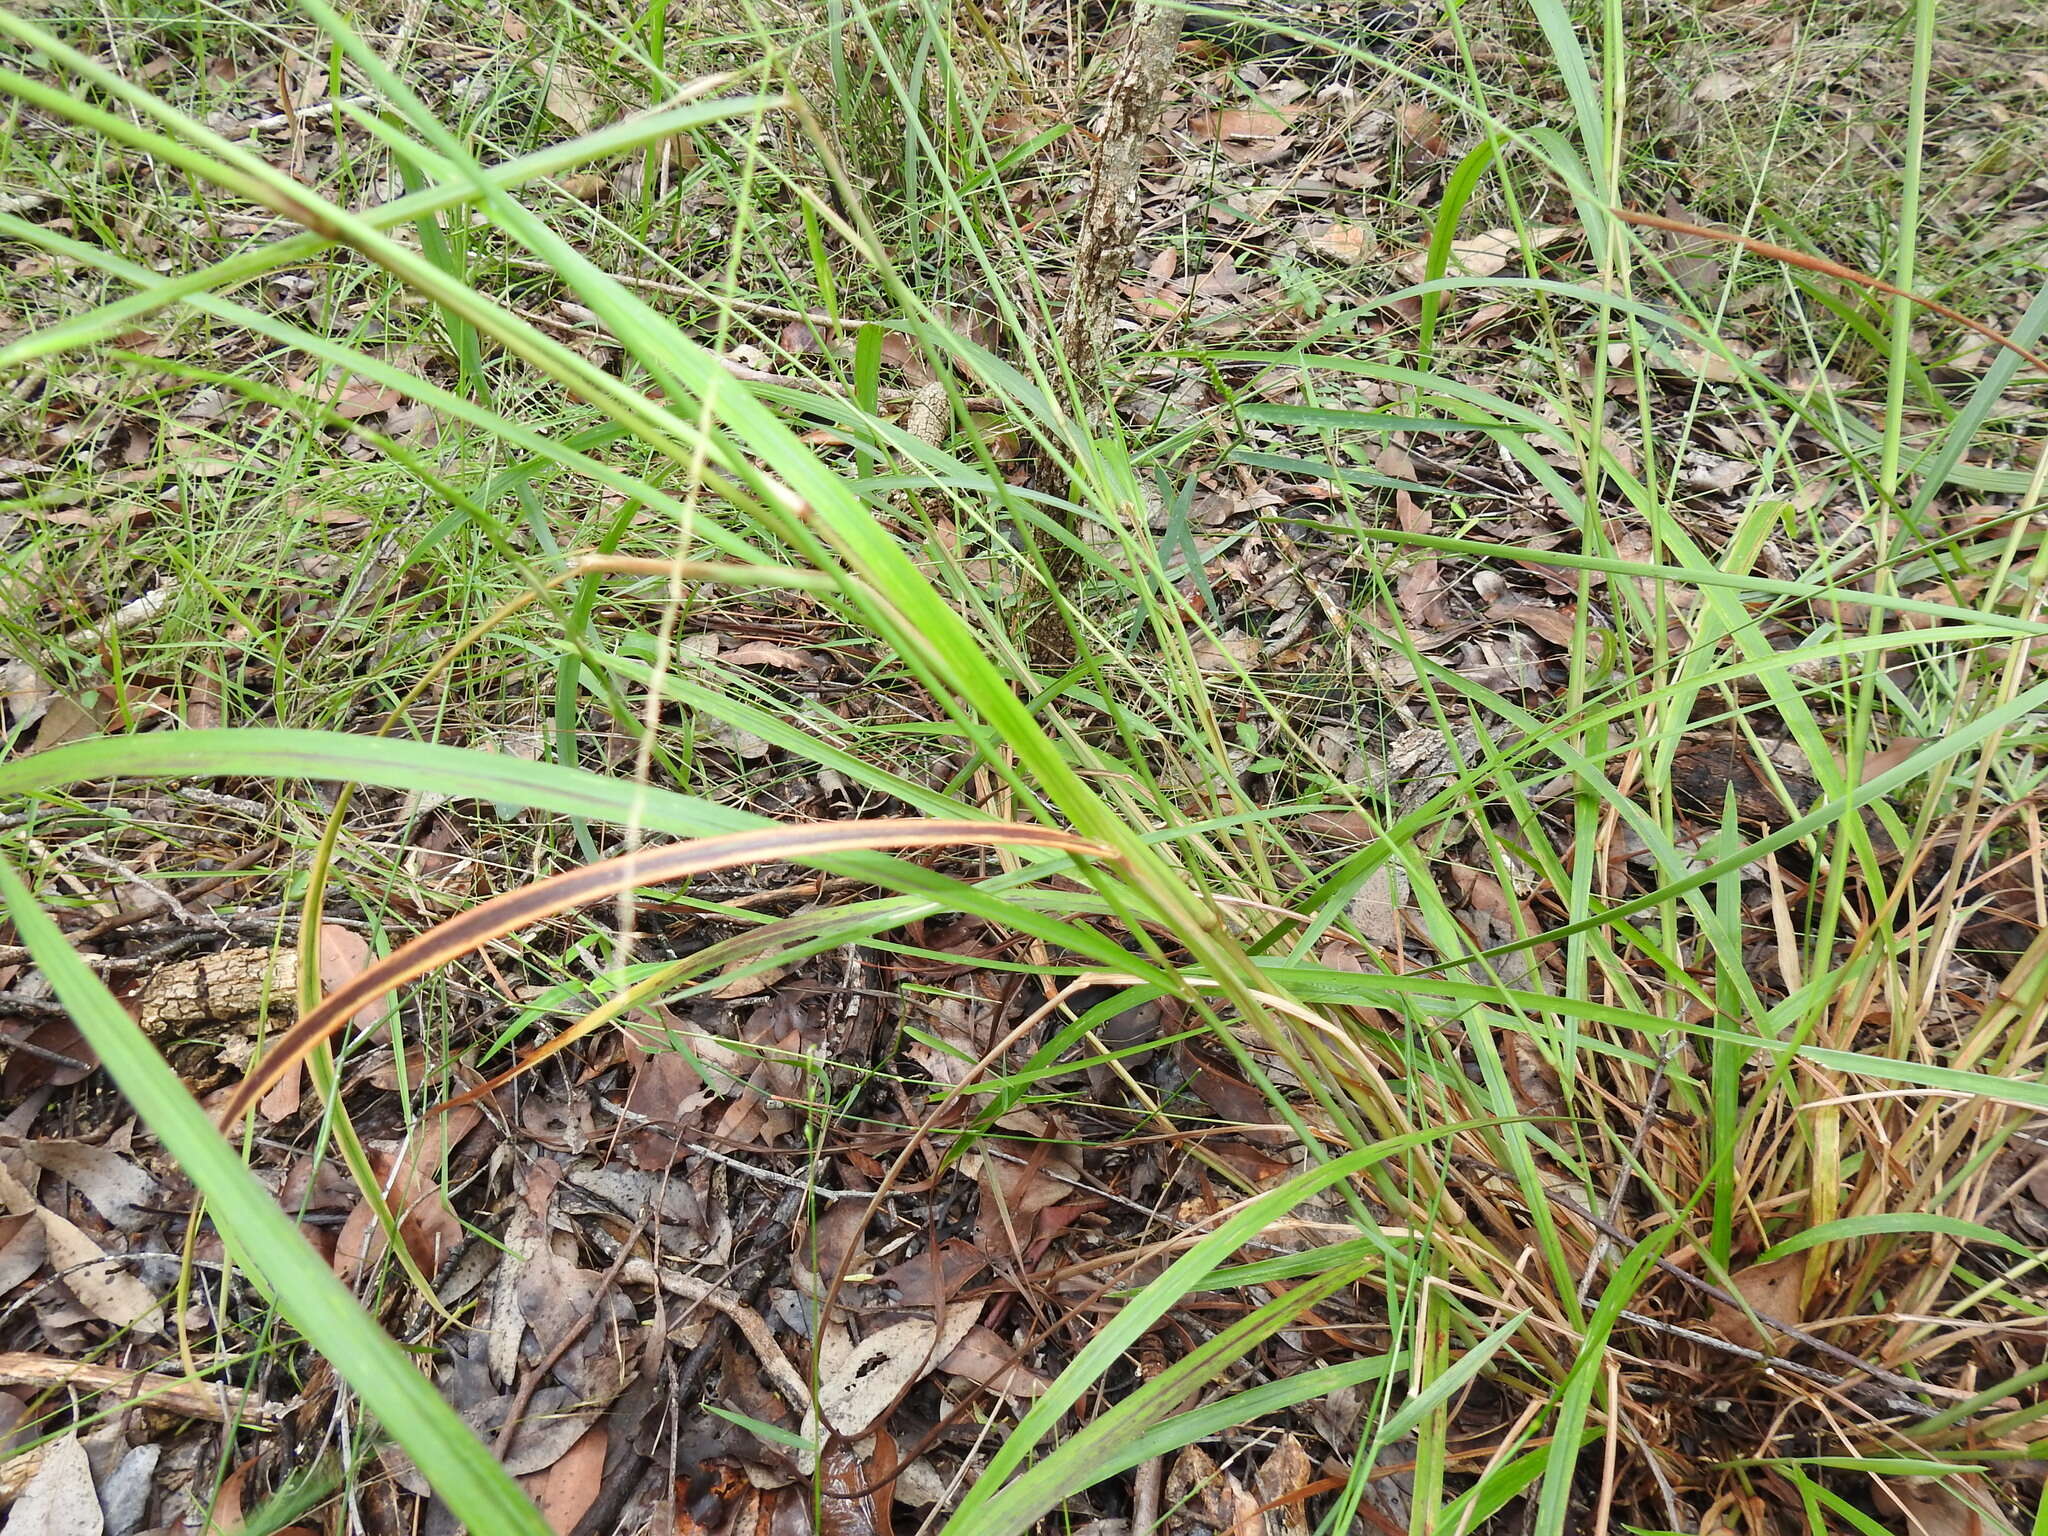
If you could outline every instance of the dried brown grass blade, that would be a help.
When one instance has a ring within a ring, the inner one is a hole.
[[[2022,357],[2036,368],[2048,374],[2048,360],[2003,333],[1926,296],[1902,289],[1881,279],[1821,257],[1733,232],[1639,211],[1617,208],[1610,211],[1625,222],[1698,239],[1738,245],[1752,254],[1841,280],[1891,297],[1905,299],[1947,319]]]
[[[966,844],[1040,847],[1097,859],[1113,859],[1113,850],[1070,833],[1017,823],[881,818],[859,821],[770,827],[641,850],[536,881],[485,902],[432,928],[338,987],[282,1035],[236,1089],[221,1115],[224,1125],[238,1119],[289,1069],[338,1031],[366,1004],[512,931],[579,906],[631,890],[752,863],[791,859],[816,859],[847,852]]]

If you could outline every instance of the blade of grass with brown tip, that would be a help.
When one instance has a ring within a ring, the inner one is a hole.
[[[907,819],[877,819],[855,822],[771,827],[636,851],[530,883],[477,906],[427,931],[338,987],[285,1032],[237,1088],[222,1112],[223,1123],[232,1123],[321,1042],[334,1036],[360,1009],[407,982],[427,974],[503,935],[579,906],[637,888],[768,860],[821,858],[836,853],[963,844],[1036,847],[1096,859],[1113,859],[1112,850],[1071,833],[1023,824]]]
[[[1831,260],[1734,232],[1640,211],[1617,208],[1610,211],[1627,223],[1697,239],[1736,245],[1756,255],[1839,280],[1920,306],[2018,355],[2048,374],[2048,358],[2027,348],[2009,336],[1935,300]]]

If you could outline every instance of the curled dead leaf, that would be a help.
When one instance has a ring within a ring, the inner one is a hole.
[[[1364,261],[1377,247],[1371,226],[1348,220],[1337,220],[1327,224],[1315,226],[1304,234],[1304,243],[1318,254],[1351,266]]]
[[[1000,1394],[1034,1399],[1050,1387],[1050,1380],[1022,1363],[1000,1337],[986,1327],[975,1324],[940,1363],[940,1369],[965,1378]]]
[[[1801,1300],[1802,1279],[1806,1262],[1805,1255],[1795,1254],[1739,1270],[1731,1276],[1730,1287],[1756,1314],[1797,1326],[1805,1321]],[[1775,1352],[1784,1337],[1769,1328],[1761,1330],[1740,1310],[1717,1300],[1713,1304],[1711,1317],[1716,1330],[1730,1342],[1758,1351]]]
[[[104,1322],[145,1334],[158,1334],[164,1330],[164,1316],[154,1295],[78,1226],[45,1208],[39,1211],[48,1263],[68,1291],[85,1308]]]

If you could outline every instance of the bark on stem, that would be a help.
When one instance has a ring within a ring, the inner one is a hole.
[[[1185,19],[1183,10],[1156,0],[1142,0],[1134,9],[1129,53],[1110,84],[1094,172],[1083,213],[1072,280],[1062,326],[1065,360],[1085,395],[1091,385],[1116,312],[1120,282],[1131,259],[1138,226],[1140,172],[1152,123],[1162,98]]]

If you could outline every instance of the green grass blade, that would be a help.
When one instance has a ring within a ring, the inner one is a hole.
[[[517,1485],[420,1372],[416,1363],[379,1329],[263,1188],[104,985],[75,953],[8,861],[0,857],[0,898],[37,964],[121,1091],[208,1202],[214,1221],[244,1269],[257,1278],[286,1317],[331,1362],[469,1529],[518,1536],[549,1536],[549,1527]]]
[[[222,293],[277,269],[311,261],[336,243],[310,231],[286,237],[193,270],[158,279],[149,273],[138,291],[0,346],[0,368],[83,347],[121,333],[155,311],[202,294]],[[491,186],[507,191],[678,134],[736,117],[757,114],[777,104],[778,98],[750,96],[687,104],[665,111],[631,118],[579,138],[544,147],[491,166],[484,175]],[[366,226],[382,230],[422,221],[473,202],[479,194],[471,187],[444,182],[364,210],[361,216]]]
[[[1016,1478],[1017,1495],[1010,1497],[1010,1479],[1083,1394],[1092,1389],[1109,1365],[1124,1354],[1184,1296],[1208,1283],[1216,1269],[1245,1242],[1300,1203],[1403,1152],[1495,1122],[1465,1122],[1403,1133],[1315,1167],[1248,1201],[1134,1297],[1084,1347],[993,1456],[976,1485],[967,1492],[941,1532],[944,1536],[988,1536],[991,1531],[1020,1532],[1050,1504],[1037,1505],[1047,1486],[1025,1473]]]
[[[1232,1360],[1241,1359],[1260,1342],[1293,1323],[1305,1310],[1368,1273],[1376,1260],[1341,1266],[1238,1318],[1094,1419],[1045,1458],[1023,1472],[975,1514],[971,1528],[975,1536],[1019,1536],[1058,1503],[1159,1453],[1174,1409]],[[1230,1422],[1245,1425],[1244,1404],[1229,1400],[1240,1416]],[[1384,1359],[1368,1363],[1385,1368]]]
[[[90,780],[124,776],[199,777],[238,773],[409,788],[431,785],[461,797],[628,825],[687,839],[764,827],[771,821],[689,796],[554,764],[436,744],[309,731],[227,728],[94,738],[0,764],[0,795],[36,793]],[[930,911],[967,911],[1032,933],[1112,967],[1147,974],[1147,964],[1086,926],[1046,916],[1021,902],[991,894],[1015,876],[997,876],[984,891],[907,861],[875,854],[835,855],[827,865],[836,872],[927,898]],[[1025,851],[1020,871],[1027,879],[1037,860]],[[891,921],[909,920],[892,911]]]
[[[1937,1234],[2005,1249],[2026,1258],[2036,1257],[2040,1251],[1980,1223],[1937,1213],[1895,1211],[1841,1219],[1808,1228],[1766,1248],[1754,1261],[1759,1264],[1828,1243],[1899,1234]]]
[[[1468,1350],[1443,1373],[1431,1379],[1423,1390],[1410,1395],[1399,1409],[1382,1421],[1375,1431],[1372,1444],[1373,1455],[1362,1459],[1375,1460],[1378,1451],[1407,1437],[1423,1419],[1469,1385],[1500,1350],[1507,1344],[1529,1314],[1525,1311],[1513,1315]]]

